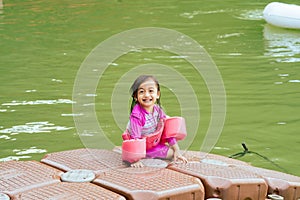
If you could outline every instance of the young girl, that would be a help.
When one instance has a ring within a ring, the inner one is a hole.
[[[153,133],[157,128],[158,124],[161,119],[166,118],[166,115],[160,106],[160,88],[159,84],[157,80],[154,76],[146,75],[141,75],[136,79],[131,87],[132,97],[130,120],[127,127],[127,132],[128,130],[131,139],[139,139],[146,135]],[[146,151],[146,157],[153,158],[174,159],[175,161],[180,160],[186,163],[187,159],[181,155],[179,147],[175,138],[168,138],[167,141],[168,145],[164,143],[160,143]],[[143,167],[142,162],[138,161],[130,165],[133,167]]]

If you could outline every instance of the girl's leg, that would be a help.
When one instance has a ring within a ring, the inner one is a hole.
[[[167,154],[166,159],[172,160],[174,156],[174,150],[173,149],[169,147]]]
[[[158,145],[148,150],[147,149],[146,156],[148,158],[161,158],[165,159],[169,157],[169,153],[170,149],[168,145],[162,144],[158,144]]]

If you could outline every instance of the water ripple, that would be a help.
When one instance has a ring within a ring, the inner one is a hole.
[[[6,103],[3,103],[2,106],[10,106],[27,105],[43,105],[60,104],[71,104],[75,103],[74,101],[67,99],[59,99],[57,100],[43,100],[27,101],[20,101],[14,100],[10,102]]]
[[[265,41],[265,56],[274,58],[276,62],[283,63],[291,63],[300,62],[300,32],[295,30],[286,29],[274,27],[268,24],[267,23],[264,27],[263,33]]]
[[[41,153],[45,153],[48,151],[44,149],[38,149],[35,147],[31,147],[28,149],[15,149],[12,151],[16,153],[16,155],[21,155],[32,154]]]
[[[0,133],[2,133],[14,135],[21,133],[31,133],[29,134],[36,133],[42,133],[54,131],[62,131],[66,130],[73,129],[73,127],[57,126],[56,126],[53,124],[46,121],[47,122],[31,122],[27,123],[24,125],[19,125],[13,126],[10,128],[8,128],[0,130]]]
[[[17,160],[15,161],[25,158],[23,159],[30,158],[32,157],[30,156],[7,156],[9,157],[1,158],[0,157],[0,162],[4,162],[8,161]]]
[[[236,17],[236,18],[244,20],[262,20],[263,18],[263,10],[259,9],[255,9],[253,10],[246,10],[242,11],[243,12],[238,15],[234,17]]]
[[[221,9],[219,10],[205,11],[197,10],[199,11],[185,12],[180,14],[180,16],[186,18],[191,19],[198,15],[205,15],[209,14],[222,13],[226,12],[226,10]]]

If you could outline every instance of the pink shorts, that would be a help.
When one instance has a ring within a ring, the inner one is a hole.
[[[148,158],[165,158],[167,157],[168,149],[169,151],[169,146],[165,144],[158,144],[158,145],[148,150],[147,149],[146,156]]]

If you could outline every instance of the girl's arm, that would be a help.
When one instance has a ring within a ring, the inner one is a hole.
[[[132,111],[130,115],[130,126],[131,130],[130,131],[130,135],[131,139],[139,139],[143,136],[141,136],[142,129],[145,123],[145,118],[140,107],[141,106],[136,105]]]
[[[186,158],[181,154],[179,146],[177,142],[173,143],[175,144],[170,143],[172,144],[169,143],[173,151],[173,158],[175,162],[178,160],[180,160],[184,162],[185,163],[187,163],[188,162]],[[174,137],[175,141],[176,141],[176,140]]]
[[[130,138],[133,139],[140,139],[141,137],[141,133],[142,129],[141,120],[133,116],[131,116],[130,119]]]

